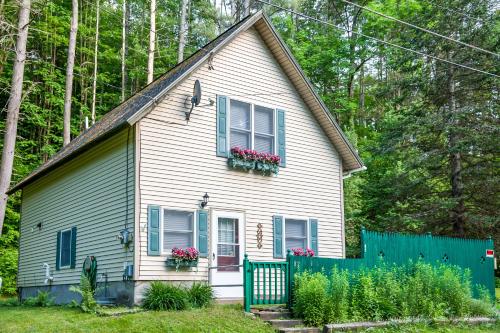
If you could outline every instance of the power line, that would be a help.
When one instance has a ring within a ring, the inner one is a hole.
[[[307,19],[330,26],[343,31],[354,34],[376,41],[376,42],[385,44],[399,49],[417,54],[424,57],[428,57],[438,61],[440,61],[459,67],[491,76],[495,77],[500,78],[500,75],[499,75],[485,71],[465,65],[441,58],[418,51],[396,44],[374,37],[358,32],[349,30],[345,28],[339,27],[330,22],[324,21],[290,9],[261,0],[254,0],[262,3],[285,11]]]
[[[374,10],[369,8],[352,2],[347,0],[339,0],[345,3],[352,5],[358,8],[363,9],[367,11],[383,17],[388,19],[413,28],[433,35],[442,38],[459,44],[473,49],[499,57],[500,57],[500,54],[495,53],[491,51],[481,48],[471,44],[460,41],[433,31],[402,20]]]

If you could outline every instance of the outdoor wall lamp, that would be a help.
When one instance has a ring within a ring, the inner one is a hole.
[[[203,197],[203,201],[200,204],[201,208],[205,208],[206,207],[208,203],[209,197],[208,193],[205,193]]]

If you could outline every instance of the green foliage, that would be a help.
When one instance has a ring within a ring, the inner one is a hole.
[[[435,266],[419,262],[415,264],[411,262],[401,267],[384,265],[370,269],[363,269],[355,271],[340,270],[335,267],[329,274],[304,272],[296,275],[295,281],[293,313],[303,319],[306,325],[320,326],[327,323],[351,321],[369,321],[409,318],[436,318],[447,317],[451,318],[469,316],[494,316],[494,311],[487,289],[480,292],[480,300],[472,298],[469,272],[454,266],[446,265]]]
[[[185,288],[158,281],[154,281],[146,290],[144,294],[144,299],[142,305],[146,310],[184,310],[189,307],[188,294]]]
[[[499,277],[495,277],[495,288],[500,288],[500,279]]]
[[[5,306],[3,307],[17,306],[21,305],[17,297],[11,297],[4,299],[0,299],[0,307]]]
[[[82,298],[80,305],[80,307],[83,312],[96,313],[99,307],[95,298],[95,291],[93,286],[89,280],[86,276],[82,274],[80,280],[80,286],[71,286],[70,291],[80,294]]]
[[[46,307],[50,306],[54,304],[53,298],[50,293],[50,292],[45,291],[41,291],[39,290],[36,297],[30,297],[24,300],[23,305],[41,307]]]
[[[0,276],[2,279],[2,286],[0,292],[0,294],[9,295],[16,295],[16,280],[17,274],[18,254],[18,250],[12,247],[8,247],[3,249],[0,248]]]
[[[213,301],[214,297],[214,293],[212,287],[206,283],[201,283],[195,282],[187,291],[189,302],[193,308],[201,308],[209,306]]]

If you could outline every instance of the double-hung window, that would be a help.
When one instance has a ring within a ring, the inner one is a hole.
[[[296,248],[300,248],[305,249],[308,247],[308,227],[307,229],[308,222],[307,220],[293,219],[285,219],[285,250]]]
[[[244,149],[252,149],[258,152],[276,154],[275,141],[275,109],[230,99],[230,147],[238,147]]]
[[[72,234],[72,230],[70,229],[68,230],[62,231],[60,234],[60,245],[59,260],[60,266],[61,268],[65,267],[69,267],[71,264],[71,252]]]
[[[194,233],[195,225],[194,212],[187,211],[171,210],[163,209],[163,252],[170,252],[173,247],[181,248],[194,247]]]

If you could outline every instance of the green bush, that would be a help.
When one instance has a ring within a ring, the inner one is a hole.
[[[18,301],[17,297],[11,297],[4,299],[0,299],[0,307],[8,307],[19,306],[20,304],[19,299]]]
[[[51,296],[50,292],[45,291],[41,291],[39,290],[36,297],[30,297],[24,300],[23,305],[31,306],[46,307],[50,306],[54,304],[53,299]]]
[[[18,252],[17,248],[6,248],[0,249],[0,276],[2,279],[2,286],[0,292],[0,294],[7,295],[16,295],[16,278],[17,274]]]
[[[211,286],[205,283],[199,283],[195,282],[187,291],[190,305],[196,308],[201,308],[209,306],[212,302],[214,298],[214,294],[213,290]]]
[[[328,278],[325,273],[313,273],[305,272],[296,274],[294,288],[294,300],[293,311],[295,316],[302,318],[307,325],[320,326],[327,323],[351,321],[376,320],[383,320],[413,317],[430,318],[472,316],[491,316],[495,314],[488,291],[480,288],[480,299],[472,299],[470,272],[455,266],[445,265],[434,266],[426,263],[418,262],[397,267],[384,265],[370,269],[364,269],[353,271],[341,270],[334,268]]]
[[[500,279],[499,277],[495,277],[495,288],[500,288]]]
[[[80,304],[80,308],[85,312],[92,313],[96,313],[99,307],[95,298],[95,291],[90,281],[86,276],[82,274],[80,280],[80,284],[78,287],[74,286],[70,286],[70,291],[76,292],[81,295],[82,299]]]
[[[161,282],[155,281],[146,289],[142,306],[146,309],[151,310],[184,310],[189,307],[188,294],[184,288]]]

